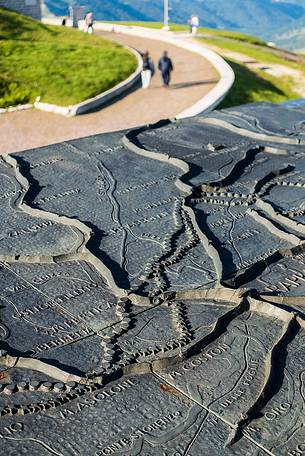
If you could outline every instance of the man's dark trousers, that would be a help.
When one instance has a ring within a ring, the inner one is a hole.
[[[163,85],[164,84],[166,86],[168,86],[170,81],[170,72],[168,71],[164,72],[162,72]]]

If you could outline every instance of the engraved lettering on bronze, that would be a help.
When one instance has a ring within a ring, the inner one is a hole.
[[[305,204],[304,105],[293,108],[267,103],[257,103],[209,113],[184,120],[164,121],[129,131],[92,136],[0,158],[0,426],[1,454],[65,455],[218,456],[305,456]]]

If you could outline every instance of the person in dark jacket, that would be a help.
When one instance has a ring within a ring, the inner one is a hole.
[[[158,68],[160,71],[162,76],[163,82],[164,87],[168,87],[170,82],[171,72],[174,70],[173,65],[171,60],[168,56],[168,55],[167,51],[164,51],[163,55],[160,59],[158,64]]]
[[[154,74],[154,65],[152,59],[151,59],[148,51],[147,51],[143,54],[142,59],[143,59],[141,76],[142,80],[142,86],[145,90],[149,87],[151,80]]]

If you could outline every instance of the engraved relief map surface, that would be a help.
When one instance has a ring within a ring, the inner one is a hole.
[[[165,121],[133,130],[94,136],[0,157],[0,454],[11,456],[107,456],[302,456],[305,452],[305,116],[304,109],[260,103],[214,112],[183,121]]]

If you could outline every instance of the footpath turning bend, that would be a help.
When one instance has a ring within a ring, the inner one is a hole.
[[[0,145],[0,153],[5,153],[29,149],[84,136],[112,131],[132,128],[143,124],[152,123],[165,118],[172,118],[195,103],[211,91],[217,83],[219,76],[216,70],[209,61],[199,55],[173,45],[160,41],[123,34],[107,32],[98,32],[103,36],[135,48],[142,52],[149,49],[156,66],[158,59],[166,48],[176,67],[172,77],[172,83],[169,89],[164,89],[157,71],[149,90],[139,89],[130,93],[114,103],[98,111],[76,117],[69,118],[54,114],[40,111],[32,110],[3,114],[0,118],[0,135],[3,139]]]

